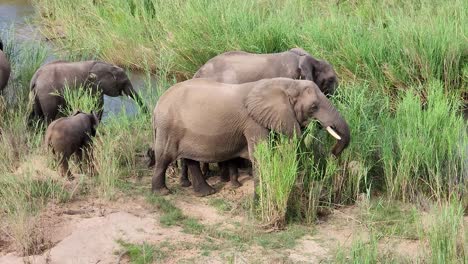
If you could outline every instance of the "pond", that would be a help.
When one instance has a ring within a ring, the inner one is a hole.
[[[32,16],[34,16],[34,9],[30,1],[24,0],[0,0],[0,32],[8,31],[14,26],[16,40],[21,41],[43,41],[36,26],[29,21]],[[136,106],[134,102],[126,97],[112,97],[104,96],[104,114],[103,119],[105,120],[109,113],[119,113],[124,107],[128,115],[134,115],[136,112]],[[145,85],[145,74],[134,72],[130,72],[129,76],[135,89],[139,90]],[[58,59],[51,50],[51,53],[46,60],[47,62]],[[53,50],[53,47],[47,41],[48,46]]]

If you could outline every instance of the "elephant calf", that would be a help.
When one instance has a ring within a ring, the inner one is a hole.
[[[45,146],[51,148],[53,154],[59,156],[59,164],[60,168],[59,171],[62,176],[66,176],[70,179],[74,179],[69,169],[68,162],[71,155],[76,154],[81,161],[83,154],[87,155],[86,152],[92,141],[91,137],[96,136],[96,131],[99,121],[97,115],[93,112],[90,114],[84,113],[80,111],[76,111],[72,116],[59,118],[51,123],[46,130],[45,139]]]
[[[0,41],[0,94],[6,86],[8,82],[10,75],[11,71],[11,67],[9,62],[6,56],[3,51],[3,44],[1,40]]]

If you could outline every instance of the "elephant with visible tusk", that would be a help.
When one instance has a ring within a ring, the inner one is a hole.
[[[59,117],[59,107],[65,107],[65,102],[63,97],[51,94],[52,93],[62,94],[66,84],[74,88],[81,86],[94,91],[101,91],[100,103],[102,107],[104,103],[103,95],[114,97],[126,95],[135,100],[138,105],[142,107],[143,111],[147,112],[148,110],[142,99],[134,89],[127,75],[123,69],[119,67],[105,62],[91,60],[78,62],[56,61],[48,63],[40,67],[33,76],[30,84],[30,88],[34,98],[33,111],[30,116],[30,120],[35,117],[39,117],[49,123]],[[101,109],[98,114],[99,121],[101,120],[103,111]]]
[[[200,171],[199,162],[222,162],[232,160],[239,157],[255,162],[252,157],[257,141],[267,138],[270,130],[292,137],[295,134],[300,137],[301,128],[305,128],[312,119],[316,119],[338,140],[331,151],[333,155],[338,156],[348,145],[350,141],[350,131],[346,122],[314,82],[305,80],[296,80],[285,78],[274,78],[241,84],[225,84],[206,79],[192,79],[177,84],[168,89],[160,98],[153,112],[154,143],[153,147],[156,161],[152,183],[153,193],[168,194],[169,190],[165,183],[165,173],[169,164],[178,159],[185,159],[192,175],[193,186],[196,193],[201,196],[210,195],[216,191],[207,184]]]
[[[9,79],[11,71],[11,67],[9,62],[4,52],[3,51],[3,43],[0,39],[0,94],[5,88]]]
[[[332,95],[338,85],[338,78],[331,64],[326,61],[317,59],[301,48],[293,48],[285,52],[265,54],[255,54],[242,51],[231,51],[216,56],[208,61],[194,74],[193,78],[208,78],[223,83],[238,84],[276,77],[284,77],[294,79],[302,79],[314,81],[322,92],[326,95]],[[232,173],[237,174],[237,168],[228,168],[228,164],[235,167],[236,162],[228,162],[217,165],[221,168],[222,179],[226,180],[230,177],[227,176],[228,170]],[[182,159],[181,184],[186,187],[191,185],[188,179],[188,169]],[[209,171],[208,163],[202,163],[202,171],[205,176]],[[231,183],[234,187],[241,186],[236,178],[231,175]]]

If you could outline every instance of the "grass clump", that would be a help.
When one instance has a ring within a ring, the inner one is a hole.
[[[402,204],[395,201],[391,202],[387,200],[379,199],[371,202],[366,208],[363,208],[364,211],[361,216],[363,221],[369,229],[373,230],[376,235],[380,237],[397,237],[405,239],[419,239],[419,229],[417,225],[419,225],[419,214],[416,208],[408,205]]]
[[[414,90],[406,91],[396,105],[395,116],[386,120],[382,147],[382,155],[387,195],[392,198],[399,198],[404,201],[415,200],[418,195],[425,194],[438,200],[447,199],[453,196],[459,196],[466,192],[466,187],[463,176],[466,172],[466,146],[468,146],[468,136],[466,132],[466,124],[459,112],[460,106],[457,99],[452,96],[445,94],[441,83],[436,81],[421,89],[421,93],[425,95],[425,102]]]
[[[160,223],[165,226],[171,226],[176,225],[186,218],[187,217],[183,214],[181,210],[174,205],[168,200],[163,197],[154,195],[148,195],[147,197],[147,201],[161,211],[162,215],[160,217]]]
[[[453,201],[452,203],[448,203],[435,207],[431,214],[430,225],[425,235],[429,243],[428,263],[466,263],[468,260],[467,243],[465,229],[463,221],[463,208],[458,201]]]
[[[54,95],[63,97],[66,103],[64,109],[60,109],[61,113],[66,116],[69,116],[78,110],[86,113],[90,113],[93,111],[96,113],[103,110],[103,103],[100,102],[101,98],[101,93],[99,90],[95,92],[91,89],[86,89],[88,88],[82,86],[73,88],[67,85],[64,88],[62,95],[56,94]]]
[[[144,114],[133,117],[124,115],[125,109],[122,109],[121,113],[117,115],[110,115],[104,120],[103,120],[98,128],[98,133],[95,139],[93,149],[93,163],[96,173],[96,184],[101,191],[101,195],[110,199],[114,197],[117,190],[128,186],[127,182],[140,179],[143,174],[148,170],[146,164],[141,163],[138,157],[145,153],[148,147],[148,141],[151,137],[151,129],[149,116]]]
[[[122,246],[125,253],[124,254],[128,255],[129,259],[130,259],[130,263],[135,264],[150,264],[156,261],[161,261],[167,258],[168,256],[167,252],[147,243],[139,244],[135,244],[126,242],[122,240],[116,241]]]
[[[334,263],[361,263],[365,264],[382,263],[392,263],[391,261],[386,262],[385,259],[383,262],[379,260],[378,245],[378,239],[373,235],[368,242],[361,239],[356,239],[351,246],[348,253],[343,250],[338,250],[335,258]]]
[[[224,199],[218,198],[214,198],[216,199],[211,199],[209,200],[209,204],[214,207],[220,212],[227,212],[231,210],[232,210],[232,205]]]
[[[284,226],[288,201],[292,188],[297,176],[298,162],[296,158],[297,154],[297,140],[291,140],[281,135],[277,143],[272,140],[260,142],[256,147],[254,156],[255,160],[255,168],[259,182],[256,191],[258,194],[258,201],[257,210],[260,217],[261,221],[280,228]]]
[[[198,220],[187,216],[182,213],[181,209],[172,204],[171,202],[163,197],[159,196],[151,195],[147,195],[147,201],[161,211],[160,222],[163,226],[172,226],[176,225],[182,227],[184,232],[192,234],[202,234],[205,230],[205,226],[201,224]]]
[[[60,202],[65,202],[69,200],[72,195],[61,182],[47,177],[40,179],[33,177],[34,170],[32,167],[20,174],[3,174],[0,178],[0,219],[2,219],[4,230],[12,240],[17,251],[26,256],[34,254],[42,253],[42,236],[36,228],[37,216],[40,211],[49,201]]]

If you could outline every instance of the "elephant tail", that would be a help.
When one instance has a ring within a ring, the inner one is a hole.
[[[153,133],[153,147],[149,149],[148,150],[148,154],[150,158],[150,162],[148,166],[148,167],[152,167],[155,165],[156,161],[156,157],[155,153],[156,147],[157,126],[156,125],[156,117],[153,113],[152,121],[152,125],[154,130]],[[151,152],[153,153],[150,153]]]
[[[37,116],[43,115],[42,114],[42,112],[39,101],[37,99],[36,90],[35,92],[36,83],[39,73],[39,69],[33,76],[31,80],[30,85],[29,101],[32,102],[32,107],[28,120],[28,124],[32,126],[33,119]]]
[[[36,93],[35,89],[33,88],[30,93],[30,102],[32,102],[32,108],[29,115],[28,119],[28,123],[31,127],[33,125],[34,121],[35,118],[39,118],[43,119],[45,117],[44,116],[41,105]]]
[[[47,150],[49,148],[50,144],[51,136],[53,129],[54,124],[51,124],[51,128],[50,126],[46,131],[45,137],[44,138],[43,147]]]

